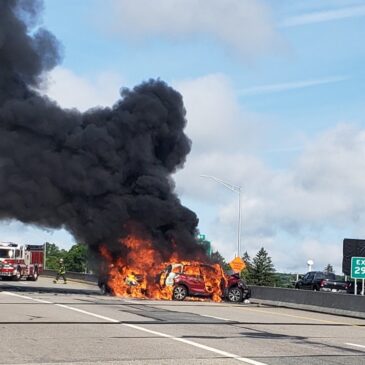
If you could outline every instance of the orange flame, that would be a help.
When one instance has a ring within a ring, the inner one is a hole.
[[[173,291],[173,285],[164,285],[167,275],[164,270],[169,264],[173,264],[178,262],[184,265],[184,274],[198,277],[204,281],[205,289],[206,294],[214,300],[218,302],[222,300],[222,281],[227,282],[223,271],[219,264],[211,265],[203,265],[198,261],[183,261],[175,252],[167,261],[163,259],[160,253],[152,246],[152,242],[148,240],[138,238],[134,236],[129,236],[120,243],[130,249],[126,257],[120,257],[113,260],[112,256],[108,249],[104,246],[100,246],[100,252],[108,265],[108,285],[116,296],[126,297],[171,300]],[[194,300],[205,300],[200,298],[194,298]]]

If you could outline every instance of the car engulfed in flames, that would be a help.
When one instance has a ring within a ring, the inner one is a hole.
[[[127,237],[122,243],[129,248],[128,254],[124,257],[113,258],[106,247],[101,247],[100,251],[105,260],[105,265],[99,276],[99,286],[103,294],[110,294],[122,297],[149,299],[176,300],[183,300],[188,297],[197,300],[210,299],[216,302],[227,300],[234,302],[239,302],[250,298],[250,290],[244,281],[240,279],[238,274],[226,274],[219,264],[209,264],[199,261],[188,261],[180,260],[175,253],[167,262],[163,260],[160,254],[153,248],[151,243],[147,240],[138,239],[134,237]]]

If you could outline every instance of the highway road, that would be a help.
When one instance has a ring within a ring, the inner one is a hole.
[[[42,277],[37,283],[24,281],[18,282],[0,281],[0,322],[1,327],[0,364],[75,364],[79,365],[96,364],[100,365],[181,364],[224,364],[311,365],[332,364],[365,365],[365,320],[355,319],[289,309],[260,306],[249,304],[237,304],[191,301],[179,302],[124,299],[99,295],[96,286],[77,283],[53,284],[51,279]]]

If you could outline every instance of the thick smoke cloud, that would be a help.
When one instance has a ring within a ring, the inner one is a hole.
[[[54,228],[65,227],[80,241],[88,244],[95,249],[102,243],[112,248],[117,246],[118,239],[136,229],[151,238],[165,257],[175,250],[186,255],[196,255],[199,250],[194,238],[198,218],[193,212],[182,206],[174,191],[174,184],[169,175],[183,165],[190,148],[190,141],[183,131],[186,124],[185,113],[181,95],[161,81],[153,80],[143,83],[132,90],[123,90],[121,99],[111,108],[95,109],[82,113],[76,110],[66,110],[34,91],[43,73],[59,62],[59,45],[54,36],[44,29],[34,30],[36,16],[42,4],[37,1],[0,0],[0,219],[17,219],[23,222]]]

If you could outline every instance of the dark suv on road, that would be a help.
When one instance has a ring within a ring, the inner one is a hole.
[[[161,275],[162,279],[159,284],[173,287],[172,296],[173,299],[182,301],[187,297],[204,297],[208,298],[213,297],[214,285],[219,287],[223,299],[233,302],[241,302],[251,297],[251,290],[242,279],[240,279],[238,274],[233,274],[223,276],[215,266],[204,264],[187,264],[177,263],[168,265]]]

